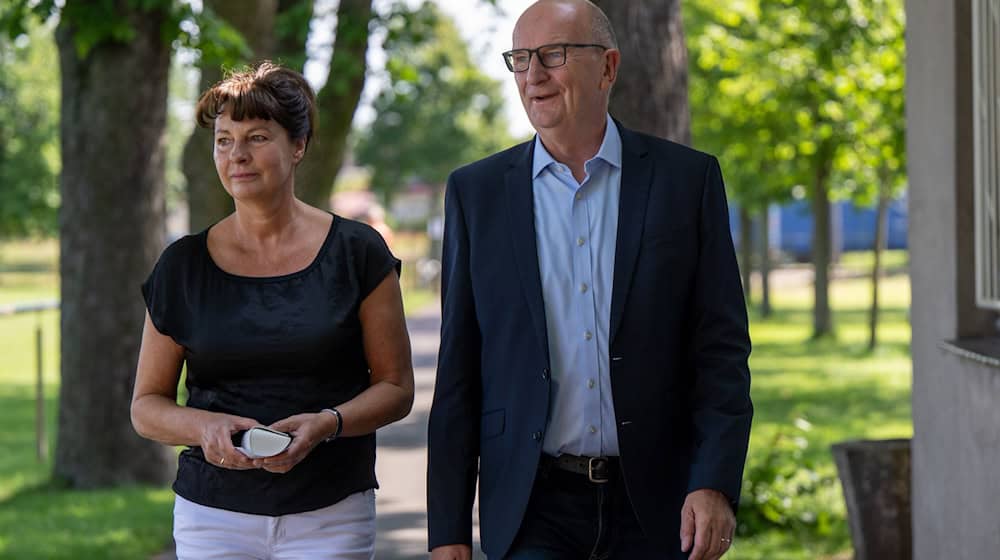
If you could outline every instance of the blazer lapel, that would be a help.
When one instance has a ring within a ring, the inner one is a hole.
[[[507,206],[512,244],[520,280],[538,339],[547,364],[549,360],[546,323],[538,262],[535,225],[534,220],[532,179],[531,171],[534,142],[528,142],[521,153],[513,158],[505,176],[507,195]]]
[[[618,227],[611,303],[609,343],[613,341],[621,325],[634,271],[640,248],[648,197],[653,173],[653,165],[652,158],[648,157],[648,149],[642,138],[617,122],[622,140],[622,167]]]

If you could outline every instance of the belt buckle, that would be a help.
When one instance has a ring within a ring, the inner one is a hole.
[[[587,475],[590,482],[598,484],[604,484],[609,481],[608,474],[608,460],[604,457],[590,457],[588,460],[588,470]],[[595,470],[600,471],[595,476]]]

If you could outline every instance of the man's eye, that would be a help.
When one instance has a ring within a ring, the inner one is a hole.
[[[515,64],[523,64],[528,62],[530,55],[531,54],[520,53],[513,55],[512,59]]]

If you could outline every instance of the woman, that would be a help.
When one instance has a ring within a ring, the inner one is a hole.
[[[305,154],[315,123],[314,95],[305,79],[297,73],[265,61],[255,68],[232,74],[203,94],[196,108],[199,125],[214,128],[214,160],[221,182],[234,201],[235,211],[203,232],[181,238],[165,250],[142,288],[147,310],[131,411],[134,428],[140,435],[170,445],[189,446],[180,456],[175,488],[174,533],[179,558],[371,558],[374,554],[375,429],[407,416],[413,401],[413,375],[399,284],[399,263],[373,228],[308,206],[294,196],[294,171]],[[262,425],[293,436],[288,448],[276,456],[252,459],[233,446],[241,431]],[[179,374],[186,363],[187,406],[175,404]]]

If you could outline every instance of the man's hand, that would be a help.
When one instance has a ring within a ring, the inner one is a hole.
[[[708,489],[699,489],[688,494],[682,507],[680,536],[681,542],[681,550],[685,552],[691,550],[689,560],[718,560],[730,547],[735,529],[735,517],[727,498],[719,491]]]
[[[471,560],[472,551],[471,546],[462,544],[438,546],[431,551],[431,560]]]

